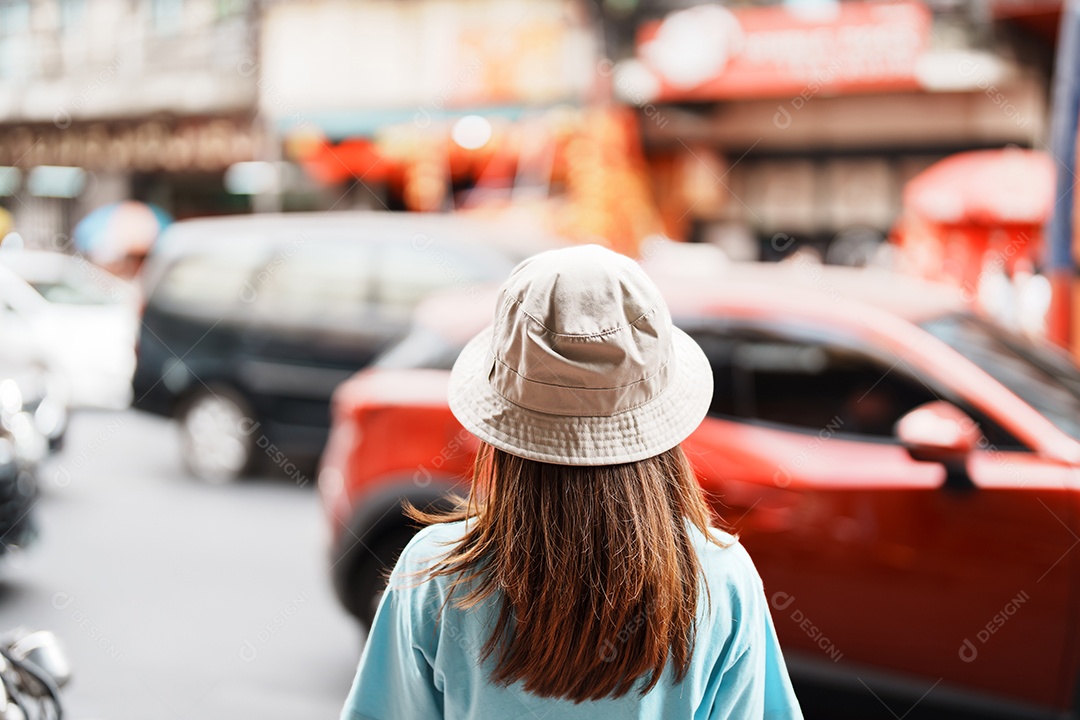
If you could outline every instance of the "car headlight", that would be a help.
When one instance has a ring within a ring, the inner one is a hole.
[[[49,440],[55,440],[62,436],[66,428],[69,415],[67,401],[68,394],[66,384],[57,376],[42,370],[33,370],[0,380],[0,423],[8,424],[12,417],[20,413],[27,413],[31,418],[34,429]]]
[[[18,412],[7,418],[5,424],[13,440],[15,455],[18,460],[27,465],[34,465],[44,459],[48,452],[48,444],[45,436],[39,432],[35,425],[33,416],[27,412]]]
[[[33,423],[38,432],[51,439],[58,437],[63,433],[67,423],[67,407],[50,396],[46,396],[33,413]]]
[[[42,402],[42,406],[49,406],[44,410],[39,410],[42,416],[36,419],[40,431],[52,439],[58,438],[66,431],[70,415],[70,396],[68,384],[62,376],[51,372],[46,378],[45,389],[45,396]]]
[[[8,465],[15,461],[15,446],[12,440],[8,437],[0,433],[0,466]]]
[[[21,411],[23,407],[23,395],[19,385],[15,380],[8,378],[0,381],[0,413],[7,415],[12,415]]]

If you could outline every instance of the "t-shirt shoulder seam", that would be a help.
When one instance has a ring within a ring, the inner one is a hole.
[[[460,521],[455,522],[435,523],[421,528],[413,537],[402,551],[401,558],[408,564],[426,564],[445,555],[460,536],[452,538],[440,538],[439,535],[452,525],[461,525]],[[451,542],[447,545],[446,540]]]

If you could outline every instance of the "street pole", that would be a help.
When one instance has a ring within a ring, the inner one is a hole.
[[[267,3],[262,0],[251,0],[248,6],[249,52],[255,64],[256,103],[252,126],[260,142],[254,155],[256,160],[269,164],[275,170],[275,181],[273,187],[258,192],[252,196],[252,212],[257,213],[281,212],[285,179],[283,172],[282,138],[273,112],[264,107],[262,94],[264,49],[262,41],[263,21]]]
[[[1066,0],[1061,17],[1053,86],[1050,150],[1056,162],[1055,201],[1045,232],[1047,247],[1047,274],[1052,286],[1052,298],[1047,320],[1048,339],[1064,347],[1072,349],[1073,288],[1076,266],[1073,252],[1074,194],[1078,122],[1080,111],[1080,0]]]

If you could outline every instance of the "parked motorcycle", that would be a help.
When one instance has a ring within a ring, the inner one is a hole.
[[[61,720],[63,713],[59,690],[70,680],[71,672],[67,659],[55,635],[47,631],[29,631],[19,628],[0,639],[0,720]]]
[[[39,494],[39,478],[43,462],[60,448],[67,424],[68,413],[64,393],[47,373],[33,366],[10,367],[0,363],[0,556],[13,546],[22,547],[33,536],[33,520],[31,511]]]
[[[0,554],[6,553],[12,546],[21,547],[31,538],[33,529],[31,511],[38,495],[37,469],[48,453],[47,439],[35,428],[31,417],[24,409],[22,398],[17,386],[11,379],[0,379],[0,539]]]

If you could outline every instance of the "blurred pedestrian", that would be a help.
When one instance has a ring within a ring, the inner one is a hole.
[[[707,359],[692,339],[674,327],[656,288],[634,261],[596,245],[546,252],[521,263],[501,289],[494,324],[471,341],[456,362],[450,377],[450,406],[456,417],[481,441],[471,492],[451,514],[411,513],[427,526],[403,550],[377,613],[341,718],[345,720],[452,718],[735,718],[801,718],[756,569],[735,537],[712,526],[703,494],[679,445],[702,421],[712,397],[712,375]]]

